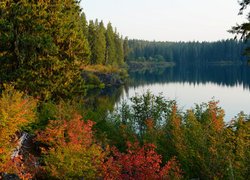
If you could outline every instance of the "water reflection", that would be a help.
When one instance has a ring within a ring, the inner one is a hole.
[[[201,67],[201,66],[195,67],[197,66],[176,66],[172,68],[162,69],[148,70],[141,72],[130,72],[131,82],[131,86],[139,86],[158,83],[166,83],[173,82],[188,83],[196,85],[203,84],[210,82],[220,85],[227,86],[232,86],[243,85],[243,88],[250,89],[250,66],[208,66]]]
[[[226,115],[225,119],[227,122],[240,112],[243,111],[248,114],[250,113],[250,67],[244,66],[223,66],[187,67],[176,66],[172,68],[156,70],[149,70],[142,72],[130,72],[131,82],[129,87],[124,91],[122,96],[123,100],[127,100],[133,96],[143,94],[148,90],[157,95],[162,92],[164,97],[171,99],[176,99],[179,105],[184,110],[194,106],[195,103],[207,102],[212,99],[218,100],[220,101],[219,105],[225,110]]]
[[[96,122],[100,122],[104,120],[108,111],[113,111],[116,103],[121,101],[122,94],[124,90],[124,88],[122,87],[118,87],[114,88],[108,87],[110,88],[100,89],[96,89],[89,91],[87,95],[84,99],[84,104],[83,102],[82,108],[83,114],[85,119],[90,119]]]

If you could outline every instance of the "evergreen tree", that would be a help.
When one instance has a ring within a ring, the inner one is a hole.
[[[114,36],[115,34],[115,40],[114,38],[115,42],[115,45],[116,59],[115,59],[117,64],[120,65],[122,65],[124,61],[124,55],[123,46],[123,42],[122,38],[120,38],[119,34],[115,33]]]
[[[115,58],[116,58],[115,52],[115,48],[114,33],[113,28],[111,24],[112,23],[108,23],[107,27],[106,36],[106,48],[105,59],[105,63],[103,64],[114,64],[116,60]]]
[[[124,59],[125,63],[128,59],[129,51],[128,37],[125,37],[124,42],[123,40],[123,45]]]
[[[80,19],[83,32],[83,33],[85,37],[88,37],[88,23],[86,19],[86,16],[84,12],[82,12],[81,15]]]
[[[81,90],[84,83],[80,75],[80,68],[83,64],[87,63],[89,54],[88,44],[86,40],[81,26],[80,15],[80,8],[78,2],[74,0],[61,0],[55,1],[51,0],[39,2],[35,0],[21,0],[17,2],[13,0],[3,0],[0,5],[0,67],[0,71],[1,83],[9,82],[13,82],[18,89],[25,90],[33,95],[39,96],[44,99],[54,96],[68,96],[72,92]]]
[[[88,31],[88,40],[90,47],[91,52],[90,63],[92,64],[96,64],[97,55],[96,50],[96,31],[94,23],[91,19],[89,22]]]
[[[96,48],[98,56],[97,57],[97,63],[99,64],[103,64],[105,59],[106,43],[106,39],[105,34],[106,30],[102,21],[99,24],[97,20],[96,19],[96,23],[95,24],[97,28],[97,34],[96,39],[97,37],[96,44]]]
[[[89,25],[89,29],[88,34],[89,34],[88,38],[90,45],[92,54],[91,55],[91,64],[101,64],[104,62],[105,56],[106,45],[105,32],[105,28],[102,21],[100,24],[96,18],[95,24],[92,20],[90,20]]]

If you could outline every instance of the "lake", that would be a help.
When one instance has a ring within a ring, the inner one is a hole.
[[[211,100],[219,100],[219,106],[225,110],[225,121],[229,121],[239,113],[242,111],[247,114],[250,114],[250,67],[242,65],[232,66],[211,66],[198,67],[186,66],[185,67],[177,66],[170,68],[151,70],[147,70],[134,72],[130,72],[131,82],[128,87],[124,88],[120,99],[116,105],[117,107],[123,101],[129,101],[130,97],[141,95],[149,90],[151,92],[155,95],[159,95],[161,93],[167,99],[176,100],[179,107],[183,110],[192,108],[195,104],[199,104],[203,102],[207,102]]]

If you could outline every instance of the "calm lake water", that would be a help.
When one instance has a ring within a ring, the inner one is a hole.
[[[217,66],[195,67],[177,67],[154,70],[149,70],[137,72],[130,72],[131,81],[130,85],[123,90],[121,97],[118,103],[118,105],[123,101],[129,101],[130,97],[141,95],[149,90],[151,92],[156,95],[162,94],[166,99],[176,100],[180,108],[184,110],[192,108],[195,104],[199,104],[203,102],[207,102],[213,99],[219,101],[219,106],[225,110],[225,121],[229,121],[239,113],[242,111],[247,114],[250,114],[250,67],[246,66]]]

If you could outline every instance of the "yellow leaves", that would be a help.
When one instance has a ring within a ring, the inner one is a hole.
[[[14,90],[13,87],[7,87],[3,93],[1,98],[0,101],[0,120],[1,118],[0,124],[0,128],[2,131],[1,135],[5,134],[7,137],[14,134],[17,131],[23,126],[35,120],[35,115],[34,111],[36,107],[36,101],[30,98],[26,98],[23,94]]]
[[[45,169],[55,177],[59,178],[62,177],[68,178],[79,177],[84,177],[87,179],[91,179],[95,178],[100,175],[102,162],[104,161],[105,154],[101,146],[96,143],[93,137],[92,128],[94,122],[90,121],[84,122],[81,116],[76,114],[69,120],[58,120],[50,121],[46,129],[38,133],[37,140],[41,141],[49,146],[47,149],[43,149],[43,154],[46,155],[44,160],[46,165]]]
[[[211,124],[217,132],[222,131],[224,127],[224,110],[218,107],[218,102],[216,101],[210,101],[208,104],[208,110],[211,117],[212,124]]]
[[[15,90],[13,86],[7,85],[5,85],[5,89],[2,94],[0,98],[0,154],[4,155],[0,158],[0,162],[1,160],[4,165],[6,158],[10,158],[10,154],[11,154],[16,144],[15,140],[16,134],[21,128],[21,127],[25,126],[34,121],[35,121],[35,113],[34,111],[36,107],[36,100],[33,99],[28,97],[25,97],[23,93],[20,92]],[[3,160],[3,157],[7,157],[5,158]],[[0,163],[0,167],[1,169],[1,165]]]

